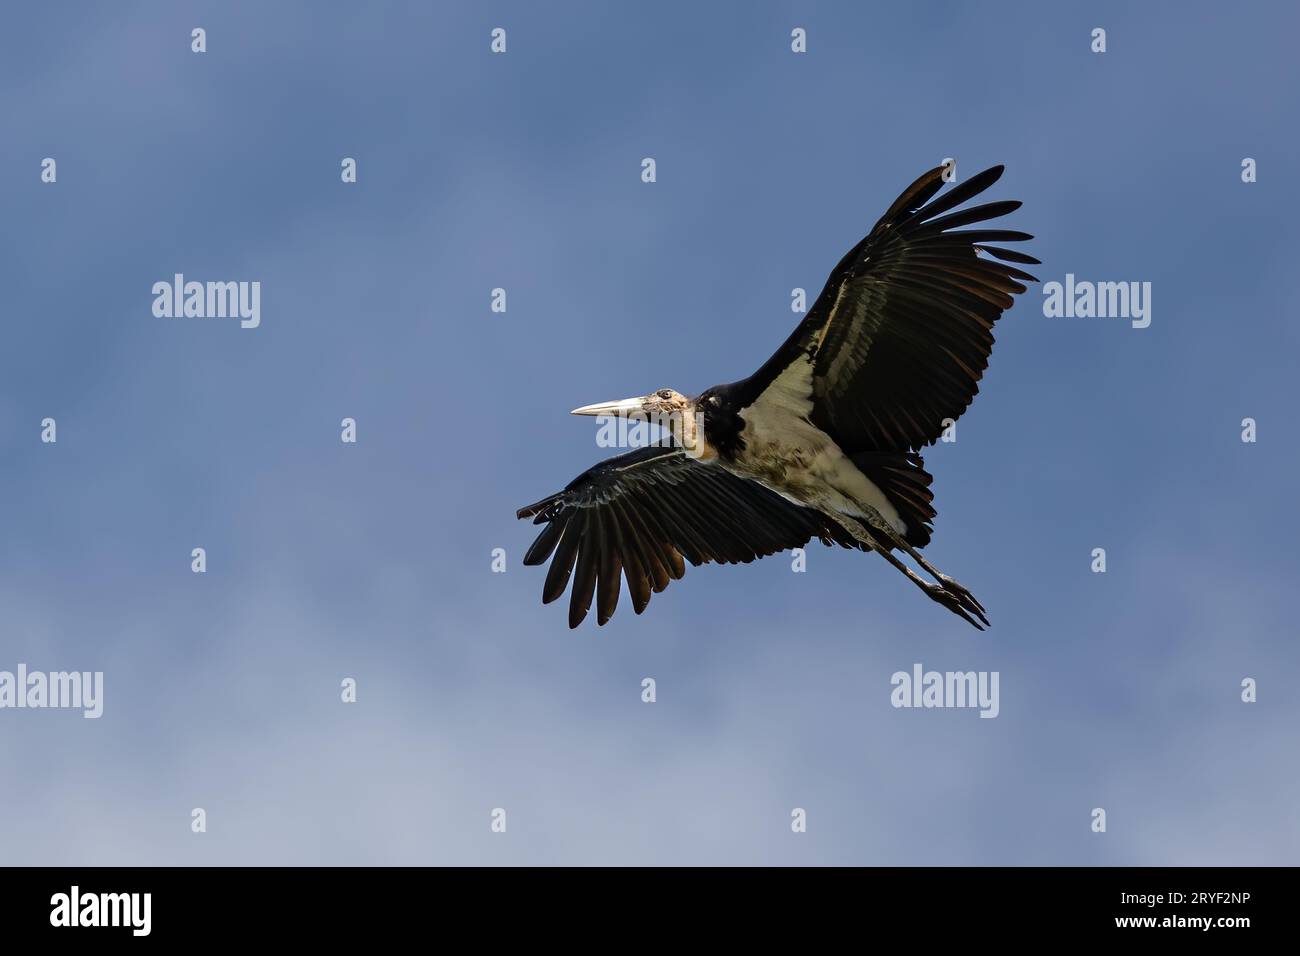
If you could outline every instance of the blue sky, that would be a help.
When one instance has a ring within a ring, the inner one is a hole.
[[[1289,408],[1297,343],[1296,10],[1287,4],[606,4],[190,3],[8,5],[0,32],[5,346],[0,352],[1,669],[104,671],[104,717],[54,710],[0,710],[0,862],[66,864],[404,863],[1295,864],[1299,855],[1295,622],[1297,433]],[[744,568],[693,568],[637,618],[626,600],[610,626],[567,631],[563,606],[540,607],[541,572],[518,565],[533,532],[513,515],[605,455],[572,406],[672,386],[689,393],[752,373],[790,330],[790,289],[818,290],[833,265],[913,177],[948,156],[963,176],[1006,163],[992,197],[1024,200],[1011,225],[1034,233],[1039,278],[1152,282],[1153,323],[1045,318],[1036,287],[1002,320],[989,374],[954,443],[927,452],[939,513],[929,558],[978,593],[994,624],[982,635],[926,600],[876,557],[814,547],[803,575],[781,556]],[[918,662],[930,669],[999,671],[1001,715],[892,709],[889,676]],[[151,286],[175,274],[262,283],[262,325],[153,317]],[[489,53],[489,31],[507,29],[508,53]],[[358,680],[358,703],[339,702],[341,678]],[[357,158],[358,183],[340,183],[342,157]],[[791,28],[808,29],[808,53],[790,52]],[[358,443],[339,442],[341,418],[357,419]],[[1243,677],[1259,681],[1258,703],[1239,701]],[[190,573],[191,548],[207,549],[208,572]],[[508,312],[489,311],[492,288],[507,288]],[[57,159],[58,183],[40,182],[42,158]],[[492,808],[507,809],[508,832],[490,833]],[[808,832],[791,833],[791,808],[807,809]],[[39,441],[43,418],[58,420],[57,444]],[[207,53],[190,52],[192,28],[207,29]],[[1240,441],[1242,418],[1258,420],[1258,442]],[[1258,183],[1241,182],[1242,158],[1258,161]],[[1107,809],[1107,833],[1090,831],[1092,808]],[[644,156],[656,158],[658,182],[640,182]],[[207,833],[190,832],[193,807],[207,810]],[[1090,53],[1090,30],[1101,26],[1109,50]],[[1089,571],[1095,547],[1107,549],[1107,573]],[[657,703],[640,702],[645,676],[657,680]]]

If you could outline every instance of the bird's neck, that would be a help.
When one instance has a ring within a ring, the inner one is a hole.
[[[695,406],[691,405],[686,407],[676,419],[674,431],[674,436],[679,444],[686,450],[687,454],[700,460],[707,461],[718,457],[718,449],[708,440],[708,428],[704,413]]]

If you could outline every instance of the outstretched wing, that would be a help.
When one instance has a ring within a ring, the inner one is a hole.
[[[1006,215],[1021,206],[1015,201],[994,202],[949,212],[995,183],[1004,169],[996,165],[934,199],[943,184],[943,166],[925,173],[895,201],[868,235],[840,261],[814,305],[784,345],[757,374],[754,401],[762,402],[762,392],[775,386],[786,401],[791,394],[812,404],[809,417],[847,452],[916,450],[939,439],[946,419],[956,420],[972,401],[991,352],[993,324],[1035,277],[1007,263],[1037,264],[1032,256],[988,244],[1032,239],[1028,233],[988,228],[965,230],[959,228]]]
[[[561,492],[519,510],[517,515],[545,526],[524,557],[525,565],[540,565],[551,559],[543,590],[543,604],[559,599],[572,578],[568,626],[575,627],[585,618],[595,595],[598,624],[604,625],[614,613],[620,593],[620,571],[625,578],[636,614],[642,613],[652,595],[684,575],[686,560],[695,566],[708,562],[741,563],[806,544],[814,535],[826,542],[855,546],[848,534],[816,511],[802,507],[756,483],[733,474],[715,462],[700,462],[676,446],[648,447],[606,460],[580,475]]]

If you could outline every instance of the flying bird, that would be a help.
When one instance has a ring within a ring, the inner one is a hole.
[[[576,408],[575,415],[633,417],[665,426],[665,441],[602,461],[558,492],[516,512],[543,527],[523,559],[526,566],[551,562],[544,582],[543,603],[554,602],[572,582],[568,626],[581,624],[595,599],[598,625],[606,624],[616,610],[623,578],[637,614],[691,563],[745,563],[819,539],[826,544],[877,552],[931,598],[980,629],[989,624],[984,607],[967,588],[938,570],[919,552],[930,542],[935,515],[930,476],[918,451],[937,440],[971,403],[991,352],[993,324],[1035,277],[1011,264],[1038,265],[1039,259],[994,244],[1030,240],[1026,232],[970,226],[1007,215],[1022,205],[1015,201],[990,202],[952,211],[999,180],[1004,167],[997,165],[942,193],[944,166],[925,172],[896,199],[868,234],[841,259],[810,310],[780,348],[750,378],[709,388],[692,399],[668,387],[640,397]]]

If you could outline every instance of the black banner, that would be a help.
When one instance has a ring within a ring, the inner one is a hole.
[[[1227,944],[1259,931],[1281,932],[1295,873],[1280,869],[637,869],[464,869],[41,868],[1,870],[0,918],[10,939],[71,937],[82,944],[112,939],[202,942],[289,939],[299,942],[384,941],[439,926],[449,933],[474,926],[494,934],[564,927],[565,935],[599,933],[612,940],[691,926],[736,936],[763,935],[784,922],[791,931],[845,931],[857,938],[882,932],[922,933],[925,939],[1131,938],[1144,943],[1208,939]]]

